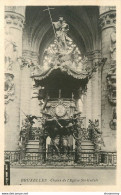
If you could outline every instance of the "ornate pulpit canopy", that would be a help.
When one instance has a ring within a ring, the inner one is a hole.
[[[34,69],[33,73],[32,78],[34,78],[37,86],[39,85],[43,85],[44,86],[49,84],[50,85],[54,85],[54,86],[60,83],[64,85],[68,85],[68,84],[74,88],[78,88],[80,84],[84,85],[87,84],[89,78],[92,72],[92,70],[90,71],[87,64],[88,60],[87,57],[82,56],[80,51],[76,44],[73,41],[67,34],[69,28],[68,24],[64,21],[63,17],[60,17],[58,22],[53,22],[53,26],[55,30],[55,38],[53,42],[44,50],[43,57],[42,66],[38,66]],[[60,82],[60,78],[61,76],[61,80]]]

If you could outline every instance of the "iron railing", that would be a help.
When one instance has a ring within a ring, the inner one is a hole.
[[[9,159],[10,163],[11,166],[15,166],[19,165],[24,166],[40,166],[45,167],[49,166],[58,167],[58,166],[63,167],[65,166],[70,167],[68,166],[77,167],[84,167],[88,166],[95,167],[116,167],[116,156],[117,158],[116,152],[83,152],[77,153],[76,151],[68,152],[70,153],[57,154],[50,152],[42,152],[30,153],[30,152],[25,154],[24,156],[19,153],[21,152],[17,151],[5,151],[5,158]]]

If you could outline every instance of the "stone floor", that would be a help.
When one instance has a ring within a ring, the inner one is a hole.
[[[51,168],[46,169],[26,168],[11,168],[11,172],[10,173],[11,175],[10,180],[10,184],[13,185],[115,185],[116,181],[116,169],[111,168],[93,169],[88,168],[78,169],[49,169]]]

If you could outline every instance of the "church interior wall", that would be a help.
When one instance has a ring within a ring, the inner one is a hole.
[[[94,73],[87,86],[87,91],[83,98],[83,105],[82,116],[86,117],[86,127],[88,127],[89,119],[94,121],[98,119],[100,128],[105,144],[103,150],[110,151],[116,151],[115,141],[116,142],[116,130],[111,130],[109,124],[112,118],[112,107],[108,100],[108,96],[107,81],[106,77],[109,71],[111,66],[110,47],[110,38],[109,34],[113,31],[113,27],[103,29],[101,33],[98,26],[99,20],[99,8],[97,7],[87,8],[89,7],[75,7],[74,9],[71,7],[66,7],[65,10],[60,7],[58,7],[52,15],[54,19],[58,18],[56,17],[58,10],[65,18],[70,27],[70,35],[75,41],[81,50],[83,56],[91,53],[91,60],[88,62],[91,66],[99,61],[102,57],[107,59],[106,63],[103,68],[99,67],[98,68],[97,72]],[[22,125],[22,121],[25,117],[26,114],[36,115],[40,115],[40,107],[39,102],[37,98],[32,98],[34,92],[33,87],[33,81],[30,77],[32,71],[31,67],[25,66],[20,70],[16,69],[14,74],[15,78],[14,83],[15,81],[16,93],[15,91],[16,100],[10,103],[7,107],[7,112],[13,114],[10,114],[9,120],[5,127],[5,134],[6,150],[16,150],[19,137],[20,126]],[[23,32],[23,40],[22,37],[22,30],[18,31],[18,38],[15,41],[17,45],[18,49],[18,55],[24,57],[30,64],[33,62],[38,65],[42,66],[42,54],[44,50],[51,42],[54,39],[52,31],[50,22],[48,18],[48,13],[44,13],[43,11],[46,7],[27,7],[26,9],[25,22],[25,26]],[[14,31],[17,31],[11,27],[12,38],[17,36],[14,36]],[[9,142],[12,142],[10,147]],[[15,13],[21,12],[20,10]],[[16,68],[18,66],[15,64]],[[23,8],[22,11],[23,14]]]

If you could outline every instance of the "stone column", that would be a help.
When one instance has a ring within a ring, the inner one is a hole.
[[[86,128],[88,127],[89,123],[89,119],[92,120],[92,78],[91,78],[88,83],[87,86],[87,90],[86,95],[83,96],[83,103],[84,101],[83,106],[83,116],[86,116]],[[90,68],[91,70],[92,66],[92,54],[90,53],[87,54],[88,60],[88,65]]]
[[[97,68],[96,72],[93,72],[92,79],[92,118],[94,122],[96,118],[97,121],[97,119],[99,120],[99,124],[101,124],[101,91],[100,84],[101,80],[100,73],[101,75],[100,71],[100,67],[98,66],[97,67]],[[101,59],[100,51],[96,50],[97,51],[93,51],[92,54],[93,65],[95,65],[96,62],[97,66],[98,64]]]
[[[23,50],[22,55],[25,62],[25,65],[22,70],[22,79],[23,81],[21,93],[21,97],[22,101],[21,108],[26,114],[30,114],[34,115],[38,114],[36,112],[36,106],[38,109],[39,105],[39,104],[34,103],[37,102],[37,98],[31,98],[37,96],[37,94],[32,94],[35,92],[34,89],[33,85],[35,84],[33,79],[31,78],[33,67],[33,65],[37,65],[38,67],[38,55],[36,51],[35,51],[33,46],[32,45],[32,39],[30,33],[31,35],[31,32],[29,24],[26,24],[23,33]],[[25,115],[21,112],[21,122],[23,118],[24,120]]]
[[[42,87],[35,87],[35,83],[34,78],[31,78],[31,92],[30,107],[30,114],[33,115],[38,116],[40,117],[41,115],[40,110],[41,112],[41,107],[39,99],[38,101],[39,89]],[[38,54],[36,52],[32,52],[31,57],[32,61],[34,64],[35,65],[36,65],[36,72],[38,75],[38,71],[37,67],[41,66],[38,64]],[[33,67],[31,67],[31,77],[33,74]]]
[[[91,79],[90,79],[87,86],[87,92],[86,105],[86,127],[88,127],[89,123],[89,119],[92,120],[92,88]]]
[[[5,120],[5,150],[14,151],[18,148],[18,143],[20,128],[20,91],[21,85],[20,87],[21,79],[21,74],[20,65],[18,61],[19,57],[20,59],[22,55],[22,33],[24,22],[25,7],[13,6],[9,7],[8,5],[6,8],[5,6]]]
[[[116,7],[112,7],[104,6],[102,7],[100,7],[100,18],[101,32],[102,58],[107,58],[107,60],[105,64],[102,68],[102,72],[101,95],[101,127],[103,135],[103,138],[106,146],[104,149],[104,150],[109,151],[115,151],[115,132],[111,130],[109,124],[112,117],[112,107],[109,102],[108,100],[108,96],[107,79],[106,80],[107,75],[110,70],[112,62],[116,60],[115,57],[116,48],[115,46],[116,42],[116,38],[115,33],[116,35],[116,28],[115,30],[116,24]]]
[[[31,115],[40,116],[40,107],[39,103],[40,103],[38,99],[38,94],[39,90],[34,87],[35,83],[33,78],[31,78],[33,68],[33,64],[38,66],[38,56],[35,52],[25,49],[27,50],[23,50],[23,58],[25,62],[25,66],[23,66],[22,70],[22,74],[21,91],[21,123],[22,125],[22,120],[26,117],[25,114],[27,115],[27,114]]]
[[[27,116],[25,115],[29,115],[30,113],[30,109],[31,111],[30,106],[31,97],[32,83],[32,79],[30,78],[31,74],[31,67],[30,67],[32,59],[31,52],[32,51],[27,50],[23,50],[22,55],[22,56],[25,61],[25,65],[24,63],[21,69],[21,79],[22,77],[21,82],[21,108],[20,113],[21,123],[22,125],[22,120]]]

